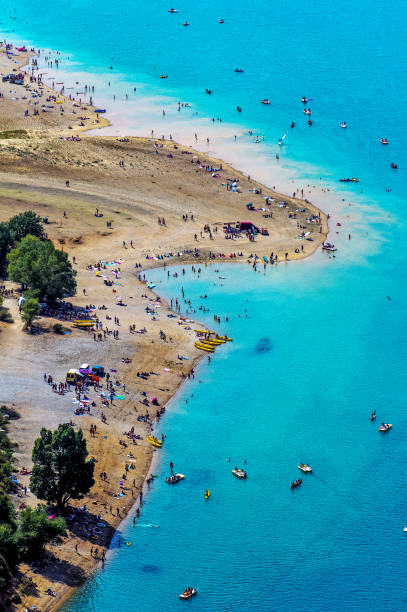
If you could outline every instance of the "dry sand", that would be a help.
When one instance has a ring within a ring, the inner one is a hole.
[[[199,248],[199,259],[186,253],[165,263],[206,262],[210,253],[224,253],[227,261],[246,261],[249,254],[255,253],[260,257],[278,253],[279,259],[309,256],[321,243],[327,235],[327,217],[311,205],[272,192],[224,164],[216,179],[203,166],[222,164],[172,142],[137,138],[122,142],[113,137],[85,136],[82,130],[96,126],[93,109],[81,110],[80,116],[89,117],[81,127],[67,114],[73,103],[64,99],[65,114],[61,113],[57,104],[48,113],[32,116],[35,102],[51,104],[43,100],[53,93],[48,88],[28,105],[24,87],[0,83],[0,113],[0,222],[29,209],[50,220],[45,229],[53,243],[76,259],[78,291],[72,302],[78,305],[105,305],[109,310],[97,311],[105,327],[119,330],[119,339],[108,336],[106,341],[95,342],[92,334],[66,326],[73,333],[60,336],[52,332],[53,319],[41,319],[39,333],[30,335],[23,331],[16,299],[6,299],[4,305],[10,308],[15,322],[11,324],[0,323],[0,345],[2,349],[1,404],[14,405],[22,417],[12,424],[10,435],[17,443],[16,466],[30,468],[32,446],[42,427],[54,428],[60,423],[72,420],[85,432],[90,455],[96,456],[95,484],[86,499],[74,505],[86,504],[90,510],[86,519],[71,528],[63,546],[49,547],[44,568],[35,572],[32,566],[20,565],[21,573],[32,577],[37,585],[38,596],[23,597],[23,604],[15,604],[15,611],[35,604],[40,610],[54,610],[100,563],[89,554],[93,545],[86,536],[85,522],[92,523],[92,515],[101,514],[108,525],[97,544],[100,552],[108,546],[113,531],[135,503],[151,463],[153,448],[144,440],[151,427],[136,420],[144,412],[141,391],[146,391],[149,401],[155,395],[163,406],[175,392],[202,354],[194,346],[194,325],[181,325],[178,318],[169,318],[170,310],[164,301],[158,309],[156,322],[145,311],[146,304],[154,302],[155,296],[137,277],[136,263],[141,263],[144,270],[164,262],[146,257]],[[43,373],[51,374],[56,382],[64,381],[67,370],[84,362],[101,364],[107,369],[117,369],[117,378],[128,387],[124,399],[105,409],[108,424],[102,424],[100,399],[92,392],[96,405],[88,416],[74,416],[73,392],[59,397],[43,380]],[[226,241],[222,224],[236,221],[251,221],[269,232],[269,236],[257,236],[253,243],[247,237]],[[109,287],[87,266],[100,260],[111,262],[122,258],[120,286]],[[130,447],[135,459],[135,469],[129,472],[130,491],[119,500],[115,499]],[[264,195],[289,203],[287,207],[272,206],[273,218],[245,209],[250,201],[257,207],[264,206]],[[143,439],[125,449],[118,442],[132,426]],[[17,65],[0,52],[0,73],[9,73]],[[226,191],[226,178],[238,178],[241,194]],[[297,223],[308,230],[313,241],[299,240]],[[35,505],[37,500],[30,494],[14,501]],[[146,381],[136,377],[138,371],[157,372]],[[148,331],[144,334],[131,334],[128,327],[133,324]],[[10,138],[9,130],[26,130],[24,137]],[[306,223],[307,216],[320,214],[320,223]],[[304,209],[295,219],[288,218],[288,210]],[[117,306],[115,289],[119,291],[126,306]],[[97,423],[97,436],[89,436],[90,423]],[[56,599],[43,594],[48,587],[57,592]],[[244,256],[231,260],[228,255],[242,251]],[[210,224],[213,240],[202,228]],[[190,356],[190,361],[179,361],[178,354]],[[99,476],[105,470],[109,481],[103,482]],[[122,357],[132,358],[131,364],[122,364]],[[65,140],[80,133],[80,141]],[[114,316],[120,317],[120,327],[113,324]],[[166,334],[166,342],[159,338],[160,329]],[[261,195],[248,191],[256,188],[262,190]],[[29,476],[20,479],[28,486]],[[26,56],[17,60],[24,65]],[[304,252],[295,253],[303,244]],[[165,226],[157,222],[165,217]],[[31,116],[24,117],[26,107]],[[96,208],[103,217],[95,216]]]

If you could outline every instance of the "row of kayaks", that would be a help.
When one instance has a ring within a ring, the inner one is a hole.
[[[232,341],[232,339],[226,336],[222,336],[214,335],[213,332],[209,332],[205,330],[194,330],[197,334],[197,340],[195,343],[195,347],[206,352],[213,353],[216,347],[229,341]]]
[[[93,320],[83,319],[85,320],[76,319],[78,320],[74,320],[74,327],[83,328],[90,328],[94,326],[95,325],[95,321]]]
[[[146,439],[146,441],[150,443],[153,446],[157,448],[161,448],[163,444],[163,440],[159,440],[159,439],[150,434]]]

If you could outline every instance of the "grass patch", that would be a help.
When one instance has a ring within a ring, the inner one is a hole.
[[[23,138],[29,138],[28,134],[26,130],[3,130],[5,131],[0,131],[0,139]]]

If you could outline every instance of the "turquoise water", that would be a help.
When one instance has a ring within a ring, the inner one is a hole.
[[[191,271],[175,279],[158,270],[149,274],[165,297],[181,297],[181,285],[195,308],[202,304],[211,310],[200,319],[213,326],[213,312],[230,319],[219,328],[234,337],[234,342],[217,350],[211,363],[203,362],[194,381],[177,396],[159,429],[168,435],[157,470],[159,476],[147,498],[137,525],[125,527],[121,537],[133,546],[114,550],[110,563],[73,600],[66,609],[72,611],[137,609],[166,611],[186,605],[176,598],[186,584],[198,585],[200,594],[188,604],[194,610],[405,610],[406,602],[405,566],[407,555],[403,526],[406,521],[404,460],[407,437],[406,401],[403,382],[407,347],[404,317],[405,294],[402,267],[394,274],[379,256],[373,258],[364,267],[343,265],[337,260],[317,258],[312,262],[284,265],[255,274],[249,267],[209,266],[198,279]],[[168,487],[164,481],[170,459],[187,479],[175,487]],[[298,463],[310,462],[315,473],[304,476],[301,488],[290,491],[290,481],[299,476]],[[234,466],[247,461],[248,481],[238,481],[230,472]],[[377,431],[381,420],[395,424],[393,430],[384,436]],[[377,408],[378,420],[371,424],[369,414]],[[207,502],[202,494],[207,486],[212,492]],[[209,298],[199,299],[205,290]]]
[[[407,7],[399,0],[392,3],[342,0],[332,4],[317,2],[220,2],[215,6],[177,1],[178,15],[168,15],[169,2],[107,4],[72,0],[68,10],[62,2],[22,0],[6,9],[1,27],[7,38],[19,37],[43,47],[60,49],[73,62],[62,69],[81,72],[82,82],[97,82],[95,97],[131,128],[141,127],[137,93],[126,103],[123,96],[136,84],[142,100],[151,99],[151,124],[155,127],[164,105],[172,128],[193,131],[198,120],[200,135],[228,124],[239,136],[238,142],[250,140],[242,134],[249,126],[267,137],[260,150],[269,164],[272,181],[278,138],[288,131],[280,156],[280,165],[298,169],[299,179],[333,184],[342,176],[358,176],[362,183],[343,189],[356,206],[339,205],[332,226],[332,238],[340,247],[335,259],[319,254],[309,260],[254,272],[246,266],[208,266],[198,278],[188,269],[184,277],[168,278],[163,270],[149,273],[163,297],[180,296],[181,285],[197,309],[205,292],[210,312],[199,319],[213,326],[213,313],[231,319],[219,327],[235,340],[217,351],[211,363],[201,364],[194,380],[177,395],[159,428],[168,436],[157,471],[159,477],[147,497],[137,526],[125,526],[121,537],[133,546],[114,550],[108,564],[68,605],[65,611],[114,610],[174,610],[185,604],[192,610],[372,611],[406,610],[406,541],[402,530],[407,521],[404,468],[407,433],[405,389],[406,329],[405,178],[407,129],[402,108],[407,86],[404,52]],[[164,481],[170,459],[188,477],[176,487],[168,487]],[[300,462],[310,463],[314,470],[297,490],[289,490]],[[304,95],[312,97],[313,127],[307,126],[299,99]],[[199,595],[187,605],[176,597],[186,585],[198,585]],[[237,481],[230,471],[247,459],[248,481]],[[193,113],[178,119],[175,100],[191,101]],[[380,421],[392,422],[394,430],[383,436],[377,431]],[[114,103],[106,80],[110,79],[118,98]],[[337,218],[344,224],[339,236],[334,235]],[[367,418],[375,408],[379,417],[374,424]],[[268,108],[258,102],[265,96],[273,101]],[[378,143],[383,135],[391,141],[387,148]],[[211,499],[203,500],[204,488],[211,489]],[[237,65],[246,71],[241,76],[232,72]],[[350,127],[342,131],[338,125],[345,119]],[[167,119],[160,118],[162,130],[168,130]],[[206,87],[216,90],[213,96],[203,94]],[[157,77],[164,72],[170,76],[164,83]],[[397,173],[390,169],[391,161],[399,164]],[[225,120],[212,126],[211,116]],[[192,26],[181,27],[186,18]]]

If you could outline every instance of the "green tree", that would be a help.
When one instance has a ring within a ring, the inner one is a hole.
[[[16,248],[11,250],[7,257],[9,262],[8,269],[9,277],[12,281],[22,283],[23,287],[29,287],[31,295],[35,294],[40,300],[48,299],[53,301],[66,295],[74,293],[76,289],[75,273],[69,261],[67,254],[55,248],[51,241],[43,241],[36,237],[29,235],[23,238]]]
[[[6,523],[11,526],[15,528],[15,514],[14,507],[8,495],[4,493],[0,493],[0,527],[2,523]]]
[[[14,242],[18,242],[28,235],[41,237],[43,233],[43,227],[41,219],[37,214],[32,211],[27,211],[11,218],[8,222],[9,229],[14,238]]]
[[[27,328],[31,329],[34,320],[39,316],[40,312],[40,305],[37,299],[33,298],[29,298],[22,304],[22,318],[24,321]]]
[[[38,505],[38,507],[34,510],[29,507],[25,508],[21,513],[20,525],[17,534],[20,550],[22,557],[30,559],[39,557],[43,554],[46,544],[51,543],[61,543],[62,537],[66,535],[66,523],[62,517],[49,518],[49,514],[42,505]]]
[[[62,510],[70,499],[81,499],[90,489],[94,483],[93,475],[94,471],[94,463],[86,460],[88,453],[85,440],[81,430],[75,432],[73,428],[63,423],[53,432],[44,428],[41,431],[40,437],[35,441],[32,457],[34,463],[30,483],[32,492],[39,498],[55,504]]]
[[[0,223],[0,271],[3,271],[7,261],[7,255],[10,249],[14,243],[14,237],[11,231],[7,222],[2,222],[4,223]]]

